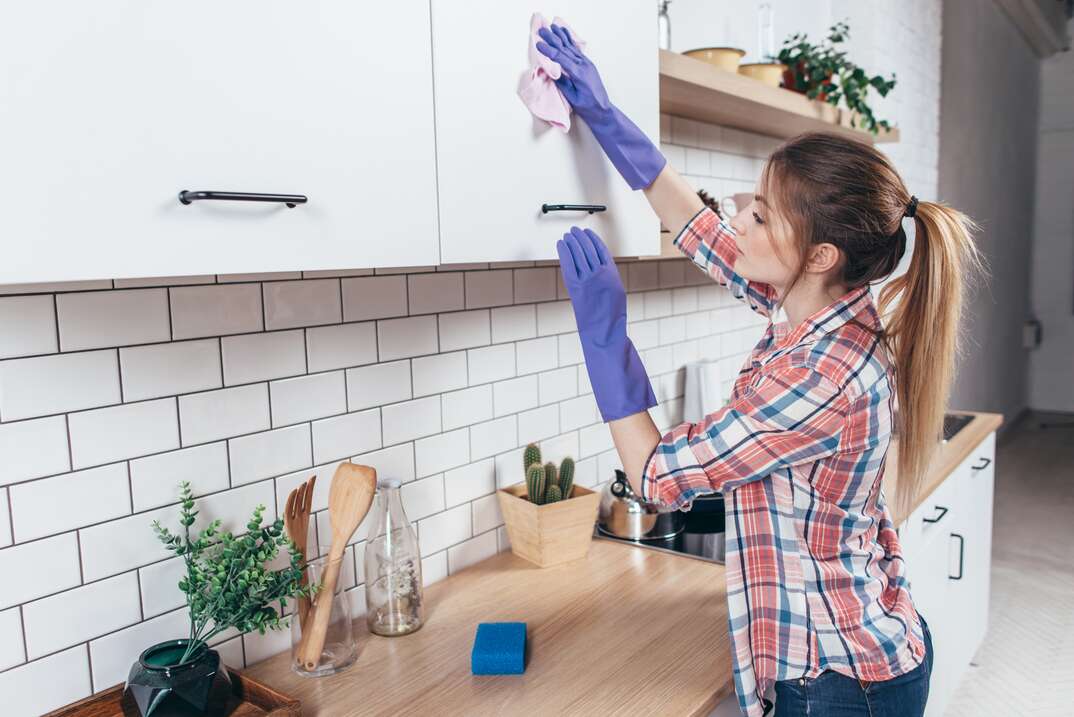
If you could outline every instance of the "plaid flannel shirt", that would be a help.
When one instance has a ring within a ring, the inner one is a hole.
[[[883,681],[914,669],[925,655],[923,632],[909,592],[901,550],[880,486],[891,433],[894,396],[892,363],[874,332],[882,326],[868,287],[855,289],[790,330],[786,322],[771,322],[776,295],[771,286],[746,280],[734,273],[733,229],[705,207],[677,235],[675,245],[733,295],[770,320],[766,331],[738,376],[729,403],[698,423],[682,423],[664,435],[646,462],[642,484],[643,499],[685,510],[696,496],[722,491],[726,502],[726,581],[736,690],[742,711],[751,717],[762,715],[762,695],[774,681],[816,676],[827,668],[865,681]]]

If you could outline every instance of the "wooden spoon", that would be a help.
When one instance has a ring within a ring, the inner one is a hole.
[[[332,532],[332,542],[322,582],[312,606],[312,619],[308,621],[309,631],[303,633],[301,661],[307,671],[314,671],[320,661],[330,617],[336,583],[338,579],[342,556],[351,537],[369,510],[376,488],[376,471],[373,467],[344,462],[339,465],[332,479],[329,498],[329,515]]]
[[[307,550],[309,519],[316,478],[315,474],[307,481],[291,491],[287,499],[284,515],[285,529],[303,558],[303,565],[307,560]],[[309,597],[299,597],[296,609],[302,630],[303,635],[306,630],[306,620],[310,605]],[[308,583],[308,571],[304,570],[299,584],[304,588]]]

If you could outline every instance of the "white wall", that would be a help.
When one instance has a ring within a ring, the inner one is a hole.
[[[1074,412],[1074,53],[1066,51],[1042,62],[1041,103],[1036,181],[1037,191],[1034,218],[1032,277],[1032,310],[1043,326],[1043,344],[1030,354],[1030,406],[1042,410]]]

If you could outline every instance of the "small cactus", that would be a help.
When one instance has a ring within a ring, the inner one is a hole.
[[[525,447],[523,458],[524,466],[524,471],[528,471],[529,467],[534,464],[542,464],[542,457],[540,447],[534,443],[530,443]]]
[[[530,501],[539,505],[543,503],[546,492],[546,474],[543,466],[537,464],[529,467],[526,472],[527,494]]]
[[[571,497],[571,492],[573,487],[574,469],[575,468],[573,459],[569,457],[565,457],[560,464],[559,473],[558,486],[561,492],[561,499],[566,499]]]
[[[546,483],[546,487],[553,485],[558,485],[558,478],[557,469],[554,463],[549,462],[544,465]]]
[[[560,488],[557,484],[553,484],[548,487],[546,495],[546,503],[553,503],[561,500],[563,496]]]

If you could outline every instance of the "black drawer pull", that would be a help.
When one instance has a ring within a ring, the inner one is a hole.
[[[541,207],[542,213],[547,213],[555,211],[584,211],[590,214],[597,212],[603,212],[607,210],[606,205],[585,205],[563,204],[546,204]]]
[[[953,576],[949,575],[949,579],[956,580],[961,580],[963,576],[964,552],[965,539],[961,534],[951,533],[951,537],[957,538],[960,540],[959,555],[959,559],[958,576]]]
[[[938,506],[934,506],[939,512],[935,517],[931,518],[924,518],[922,522],[929,523],[937,523],[944,518],[948,511],[947,507],[936,505]]]
[[[983,464],[976,466],[971,466],[971,470],[975,471],[979,471],[985,469],[991,464],[992,460],[986,457],[982,457]]]
[[[241,201],[284,203],[292,209],[299,204],[307,204],[308,198],[304,195],[272,194],[213,191],[199,191],[181,190],[178,196],[180,203],[188,205],[195,201],[208,200]]]

